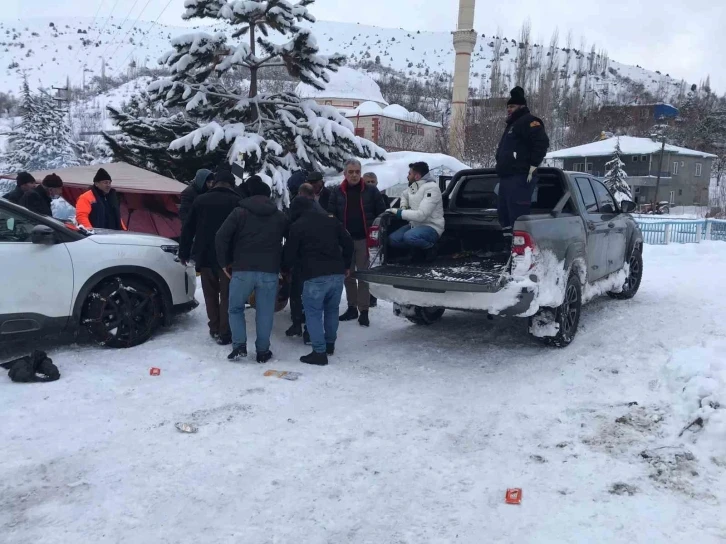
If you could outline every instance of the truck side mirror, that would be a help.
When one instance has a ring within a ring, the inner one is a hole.
[[[52,228],[45,225],[36,225],[31,232],[31,240],[33,244],[51,245],[55,244],[55,232]]]
[[[635,203],[629,200],[623,200],[620,204],[620,208],[623,213],[631,213],[636,210],[636,206],[637,207]]]

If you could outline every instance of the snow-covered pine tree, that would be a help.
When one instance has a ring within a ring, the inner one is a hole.
[[[627,174],[624,169],[625,165],[621,159],[621,152],[620,143],[618,137],[612,158],[605,164],[606,172],[604,180],[605,185],[613,194],[618,204],[624,200],[633,200],[630,188],[627,182]]]
[[[289,92],[258,93],[258,81],[263,69],[283,65],[290,75],[315,88],[324,89],[331,71],[335,71],[346,62],[343,55],[320,55],[316,40],[310,30],[297,26],[300,21],[316,21],[307,9],[315,0],[300,0],[294,4],[286,0],[248,1],[244,0],[186,0],[183,19],[212,18],[232,26],[234,43],[223,33],[210,34],[201,32],[179,36],[172,41],[173,50],[160,60],[171,69],[172,77],[153,82],[148,89],[151,96],[162,101],[167,108],[182,107],[202,121],[199,128],[172,143],[171,148],[191,150],[204,145],[209,152],[224,147],[230,162],[238,161],[247,173],[260,175],[270,183],[279,203],[287,204],[286,180],[290,172],[301,167],[308,169],[327,167],[343,168],[345,160],[352,157],[385,159],[385,152],[372,143],[354,135],[354,126],[332,106],[317,105],[313,100],[304,100]],[[226,83],[225,75],[249,74],[249,92],[242,91],[239,85]],[[277,33],[277,41],[270,40],[270,31]]]
[[[213,168],[225,158],[226,152],[221,146],[211,153],[202,147],[186,152],[182,149],[171,150],[170,146],[173,142],[199,128],[199,124],[182,112],[171,115],[160,103],[150,103],[146,94],[142,93],[133,97],[129,103],[120,108],[108,107],[107,109],[114,125],[120,132],[116,134],[101,133],[115,159],[186,182],[192,180],[197,170],[201,168]]]
[[[42,91],[36,95],[32,95],[26,79],[23,85],[21,108],[22,120],[21,124],[13,129],[8,140],[8,151],[3,160],[11,170],[44,170],[71,167],[80,164],[78,157],[79,148],[74,142],[64,112],[48,94]]]

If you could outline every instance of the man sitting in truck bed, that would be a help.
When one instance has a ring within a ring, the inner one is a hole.
[[[434,246],[444,232],[445,224],[442,196],[438,183],[431,177],[427,163],[423,162],[417,162],[409,165],[408,183],[409,187],[401,196],[400,209],[392,208],[386,211],[396,214],[399,219],[408,220],[409,224],[393,232],[389,237],[389,242],[392,247],[417,249],[419,254],[427,261],[435,256]]]

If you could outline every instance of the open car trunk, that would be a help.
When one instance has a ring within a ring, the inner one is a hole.
[[[370,282],[391,285],[404,289],[438,292],[453,291],[476,292],[494,292],[500,289],[510,258],[510,248],[505,242],[497,213],[497,198],[499,178],[494,174],[465,171],[458,174],[443,194],[445,214],[445,231],[437,244],[437,257],[429,262],[400,263],[412,249],[391,248],[387,242],[388,235],[407,223],[392,216],[381,217],[380,236],[381,249],[372,261],[370,270],[357,274],[360,278]],[[562,180],[555,174],[546,173],[539,178],[534,194],[531,215],[550,213],[565,193]]]

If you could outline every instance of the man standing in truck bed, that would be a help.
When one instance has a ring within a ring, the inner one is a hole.
[[[520,217],[530,213],[532,197],[536,184],[536,170],[543,160],[549,147],[549,140],[542,120],[531,114],[528,108],[523,89],[517,86],[510,93],[511,97],[507,104],[507,126],[499,144],[496,156],[496,171],[500,179],[498,195],[498,212],[500,224],[504,231],[504,236],[511,242],[514,222]]]

